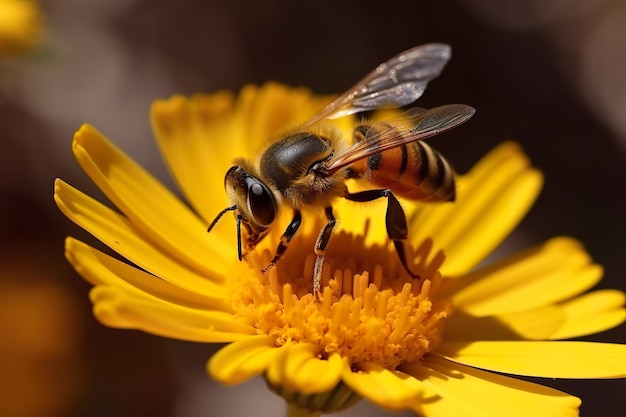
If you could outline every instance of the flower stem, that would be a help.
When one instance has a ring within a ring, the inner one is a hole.
[[[287,403],[287,412],[286,417],[319,417],[322,413],[319,411],[314,411],[306,409],[301,407],[296,404],[291,403]]]

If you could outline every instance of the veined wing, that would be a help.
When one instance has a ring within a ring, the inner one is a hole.
[[[307,126],[326,118],[336,118],[360,112],[387,107],[397,107],[407,105],[415,101],[423,94],[428,82],[437,77],[451,57],[451,47],[445,44],[432,43],[415,47],[399,54],[382,64],[352,87],[325,107],[317,114],[303,124]]]
[[[476,111],[473,107],[461,104],[451,104],[429,109],[413,108],[396,118],[381,122],[372,126],[365,134],[365,138],[320,164],[315,170],[325,175],[331,175],[340,169],[362,159],[384,151],[433,136],[453,128],[463,123],[473,116]]]

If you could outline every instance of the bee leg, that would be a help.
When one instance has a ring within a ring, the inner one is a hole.
[[[333,214],[331,206],[325,208],[325,214],[328,220],[324,227],[320,231],[315,246],[316,262],[315,260],[313,282],[314,294],[318,295],[320,291],[322,270],[326,247],[328,243],[333,229],[336,223],[336,219]]]
[[[284,254],[291,240],[296,233],[301,223],[301,212],[295,209],[294,216],[285,231],[282,235],[278,246],[275,255],[271,261],[262,271],[264,274],[268,271],[275,266],[278,261]]]
[[[386,228],[388,236],[393,242],[399,258],[404,268],[411,277],[418,279],[419,275],[412,272],[409,268],[407,262],[405,247],[404,243],[408,236],[408,228],[405,214],[399,202],[390,189],[379,189],[377,190],[370,190],[354,193],[347,193],[345,198],[352,201],[361,202],[365,202],[372,201],[379,198],[386,197],[388,202],[386,213]]]
[[[236,221],[236,222],[237,244],[238,258],[241,263],[243,257],[242,252],[242,245],[241,230],[242,216],[237,214]],[[243,224],[247,226],[249,233],[250,231],[250,227],[246,225],[248,224],[246,223]]]

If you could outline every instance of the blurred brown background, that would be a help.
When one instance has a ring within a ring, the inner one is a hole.
[[[595,260],[607,268],[602,287],[626,289],[626,207],[626,4],[620,0],[482,0],[365,2],[320,0],[313,2],[274,0],[254,2],[187,0],[50,0],[41,2],[47,19],[47,37],[39,49],[20,59],[0,60],[0,399],[0,416],[156,416],[190,417],[211,416],[281,416],[282,401],[266,391],[261,379],[233,388],[223,388],[206,377],[203,366],[213,347],[182,343],[134,332],[104,328],[91,317],[86,284],[67,266],[62,254],[64,235],[86,236],[57,211],[52,200],[52,181],[58,176],[96,196],[101,195],[77,168],[70,151],[72,133],[84,122],[91,123],[167,183],[171,183],[153,144],[147,113],[151,100],[181,93],[207,92],[271,80],[310,87],[322,93],[339,93],[381,62],[410,46],[436,41],[452,44],[454,57],[440,78],[432,83],[418,105],[426,107],[455,102],[471,104],[479,111],[467,125],[432,141],[462,173],[491,148],[504,139],[517,139],[546,175],[546,186],[534,209],[500,251],[505,252],[566,233],[583,241]],[[614,381],[540,381],[584,398],[582,415],[621,416],[626,408],[626,380]],[[382,416],[388,414],[364,402],[342,416]],[[626,343],[625,326],[588,339]]]

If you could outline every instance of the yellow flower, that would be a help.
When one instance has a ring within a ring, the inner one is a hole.
[[[328,246],[319,298],[312,294],[313,245],[322,224],[314,215],[307,216],[285,255],[266,275],[259,271],[268,264],[289,218],[284,212],[270,232],[240,263],[237,259],[235,221],[225,218],[207,235],[207,226],[228,203],[222,181],[234,158],[255,156],[278,129],[304,121],[326,102],[306,90],[268,84],[262,87],[247,86],[237,98],[227,92],[158,101],[152,106],[152,123],[161,151],[191,209],[89,125],[83,125],[74,137],[73,150],[80,165],[120,211],[113,210],[58,179],[55,186],[57,206],[71,219],[130,262],[125,263],[75,239],[66,239],[66,255],[78,272],[94,286],[91,295],[96,317],[107,326],[137,329],[167,337],[205,343],[229,342],[208,362],[209,375],[226,384],[236,384],[263,373],[271,389],[288,399],[293,415],[337,411],[363,397],[385,409],[411,409],[423,416],[578,416],[579,399],[559,391],[500,374],[561,378],[618,378],[626,376],[626,345],[561,340],[613,328],[625,320],[624,293],[614,290],[587,291],[601,279],[602,272],[577,241],[563,236],[488,266],[474,269],[513,229],[533,203],[542,185],[542,177],[515,143],[504,143],[486,156],[469,173],[458,178],[458,198],[454,204],[423,205],[403,202],[409,218],[412,267],[422,277],[417,281],[407,276],[387,239],[384,224],[385,203],[358,204],[340,199],[334,207],[340,222]],[[334,124],[349,137],[355,120],[345,117]]]
[[[30,0],[0,0],[0,57],[13,56],[31,49],[40,42],[42,31],[42,18],[41,11],[36,1]]]

